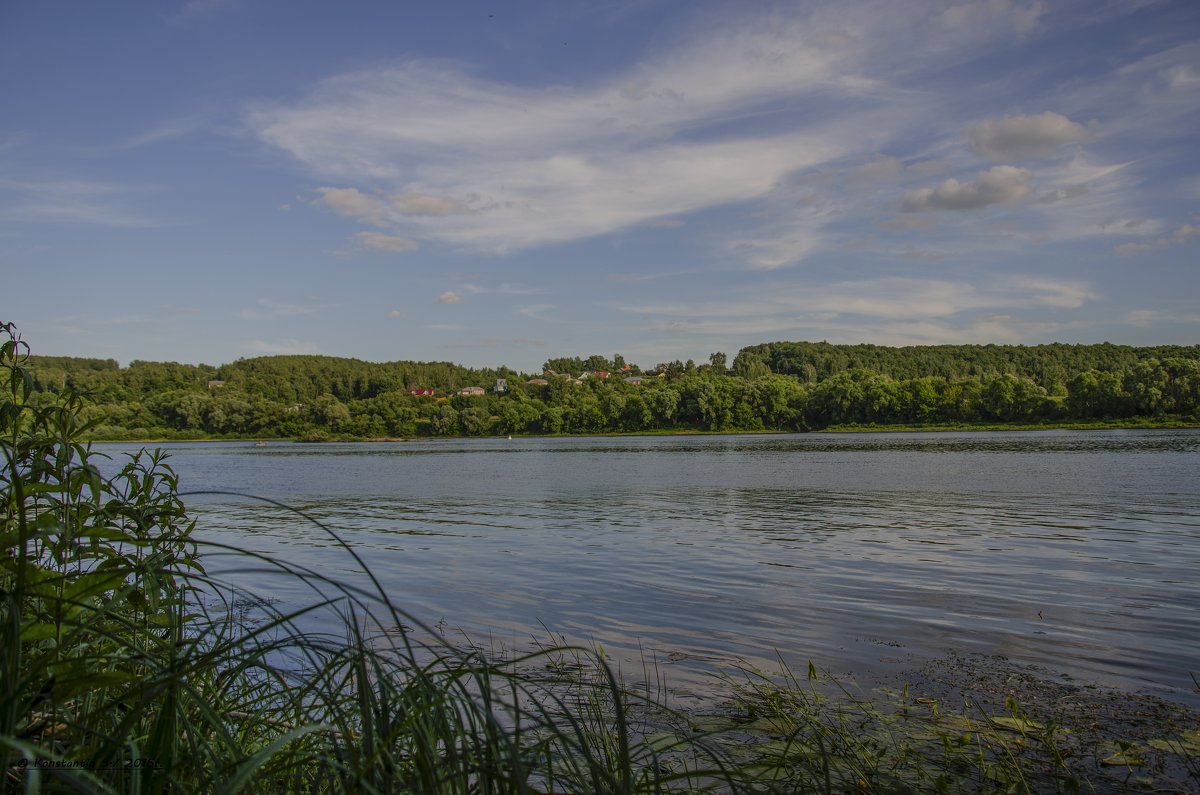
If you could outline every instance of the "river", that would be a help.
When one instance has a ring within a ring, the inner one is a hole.
[[[1197,430],[982,432],[416,440],[396,443],[164,443],[184,491],[231,490],[270,498],[304,511],[336,531],[366,561],[393,601],[417,619],[476,642],[518,649],[551,636],[601,645],[621,667],[709,665],[739,658],[769,668],[782,661],[802,672],[810,662],[839,673],[880,675],[953,651],[1000,655],[1077,679],[1200,704],[1191,675],[1200,676],[1200,436]],[[352,558],[319,527],[271,504],[224,496],[194,495],[185,500],[198,522],[197,537],[255,550],[346,582],[367,583]],[[235,571],[241,565],[213,552],[208,567],[289,606],[311,598],[302,587]],[[97,445],[99,451],[119,455],[128,445]]]

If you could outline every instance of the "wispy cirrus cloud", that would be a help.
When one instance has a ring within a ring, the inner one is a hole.
[[[555,308],[555,304],[543,303],[536,304],[520,305],[516,308],[516,313],[525,317],[541,320],[548,320],[547,313],[551,310]]]
[[[1029,342],[1048,330],[1047,321],[1027,317],[1030,310],[1076,310],[1099,297],[1088,283],[1076,280],[1019,275],[992,279],[981,285],[962,280],[897,277],[864,281],[784,283],[735,289],[722,299],[620,306],[618,310],[645,316],[660,332],[711,337],[778,334],[816,329],[840,330],[856,340],[885,339],[891,344],[946,342],[956,339],[986,340],[986,332],[1005,332],[993,340]]]
[[[1024,84],[1019,107],[981,99],[967,64],[1054,30],[1065,19],[1035,0],[909,3],[903,9],[864,1],[714,17],[664,36],[652,54],[576,85],[524,84],[489,78],[459,62],[410,58],[366,67],[320,81],[298,102],[256,104],[244,118],[257,137],[292,157],[324,182],[317,205],[395,237],[449,247],[457,252],[503,254],[652,227],[671,228],[719,208],[725,218],[688,227],[709,262],[762,269],[789,267],[863,239],[851,226],[871,227],[876,247],[993,252],[1095,236],[1103,218],[1145,215],[1131,193],[1137,181],[1124,175],[1108,180],[1106,190],[1058,178],[1065,160],[1081,160],[1081,148],[1098,143],[1113,152],[1131,129],[1113,118],[1119,97],[1135,102],[1134,86],[1151,81],[1161,95],[1153,105],[1180,113],[1194,89],[1185,52],[1176,47],[1154,55],[1141,45],[1114,52],[1106,74],[1090,75],[1077,97],[1040,78],[1035,67],[1010,79]],[[1014,234],[996,235],[985,217],[1002,211]],[[1089,20],[1106,20],[1127,12],[1108,6],[1085,14]],[[919,52],[899,44],[910,34],[928,42]]]
[[[337,213],[418,239],[436,241],[469,251],[511,252],[534,246],[583,239],[648,224],[677,225],[691,212],[770,197],[790,175],[852,152],[855,138],[879,136],[850,118],[833,124],[798,110],[833,89],[866,98],[877,82],[854,72],[852,47],[831,45],[837,38],[811,32],[800,19],[781,20],[769,17],[747,19],[738,29],[681,41],[667,51],[589,85],[567,89],[509,84],[476,76],[459,64],[411,59],[334,77],[317,85],[303,103],[258,106],[247,121],[262,139],[291,154],[315,173],[338,181],[320,189],[319,204]],[[730,120],[782,113],[796,118],[779,131],[729,128]]]
[[[0,220],[25,223],[67,223],[114,227],[139,228],[161,226],[163,223],[127,207],[132,197],[155,189],[149,187],[86,180],[52,179],[39,181],[0,179],[0,198],[0,214]]]
[[[1144,253],[1164,248],[1181,245],[1200,235],[1200,225],[1185,223],[1176,228],[1172,234],[1138,242],[1132,242],[1118,245],[1115,250],[1121,254],[1133,254]]]

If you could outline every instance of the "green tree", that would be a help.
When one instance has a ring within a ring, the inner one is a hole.
[[[317,397],[304,407],[306,419],[320,427],[337,430],[343,425],[349,423],[351,416],[348,407],[331,394],[325,394]]]
[[[733,366],[734,373],[739,377],[750,380],[763,378],[771,374],[771,370],[758,354],[743,350],[735,358]]]
[[[459,414],[459,424],[463,433],[469,436],[482,436],[490,434],[492,430],[493,420],[488,410],[484,406],[475,405],[463,409]]]
[[[430,428],[432,433],[437,436],[450,436],[457,435],[459,431],[459,412],[451,406],[443,403],[436,410],[430,421]]]

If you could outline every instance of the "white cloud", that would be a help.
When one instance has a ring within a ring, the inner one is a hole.
[[[543,320],[547,319],[545,313],[554,308],[554,304],[542,303],[540,304],[521,305],[516,308],[516,312],[521,315],[530,318]]]
[[[907,168],[914,173],[929,174],[940,174],[946,170],[946,163],[935,160],[927,160],[914,163]]]
[[[803,18],[760,16],[662,49],[650,59],[589,85],[559,91],[487,80],[446,62],[407,60],[335,77],[318,84],[306,100],[289,105],[259,106],[246,119],[261,138],[294,156],[314,172],[355,187],[321,188],[321,204],[336,212],[417,239],[435,240],[467,251],[510,252],[534,246],[582,239],[651,223],[676,224],[689,212],[770,197],[791,174],[851,153],[859,140],[882,140],[884,125],[798,112],[837,91],[840,98],[863,95],[867,112],[879,106],[883,95],[865,96],[878,85],[856,72],[852,60],[864,45],[829,47],[828,27],[810,29]],[[775,129],[730,124],[740,118],[792,114],[798,121]]]
[[[1192,64],[1178,64],[1164,69],[1159,73],[1170,89],[1190,89],[1200,86],[1200,74]]]
[[[771,270],[794,264],[802,259],[818,245],[819,235],[812,225],[797,221],[791,224],[766,225],[759,229],[756,237],[740,237],[732,239],[728,245],[729,250],[755,268]]]
[[[968,133],[969,147],[972,152],[982,157],[994,160],[1025,159],[1053,155],[1061,145],[1068,143],[1079,143],[1091,140],[1092,135],[1084,126],[1060,114],[1047,111],[1039,115],[1007,116],[999,120],[989,120],[970,129]]]
[[[732,318],[741,319],[788,317],[793,322],[800,316],[828,320],[843,316],[858,316],[879,320],[904,320],[944,318],[971,312],[1024,309],[1036,305],[1075,309],[1096,296],[1086,283],[1075,280],[1061,280],[1016,274],[978,285],[963,281],[898,277],[859,281],[775,285],[765,289],[759,286],[732,291],[720,301],[689,303],[630,305],[619,307],[622,311],[656,316],[687,319],[691,322],[709,322]]]
[[[939,19],[944,28],[954,31],[963,31],[977,34],[981,32],[1005,32],[1011,30],[1019,34],[1027,34],[1034,29],[1045,12],[1043,4],[1038,0],[1029,3],[1011,2],[1007,0],[977,0],[950,6],[941,12]]]
[[[470,213],[470,207],[462,202],[451,198],[434,196],[422,194],[403,194],[392,197],[392,206],[403,215],[418,216],[440,216]]]
[[[760,269],[785,268],[864,239],[879,253],[909,250],[917,227],[923,240],[917,250],[951,249],[969,258],[989,247],[1010,253],[1037,241],[1063,242],[1097,235],[1102,219],[1148,214],[1134,199],[1135,180],[1051,177],[1062,163],[1046,160],[1034,172],[1003,163],[977,173],[967,152],[993,159],[1037,157],[1072,151],[1093,137],[1087,119],[1104,118],[1106,157],[1119,150],[1122,115],[1105,92],[1128,52],[1114,52],[1109,73],[1056,72],[1058,82],[1032,85],[1028,73],[990,82],[974,68],[1020,39],[1072,15],[1046,13],[1042,2],[986,0],[955,5],[809,4],[753,13],[706,12],[659,31],[650,55],[569,86],[507,82],[459,63],[409,58],[371,66],[322,81],[296,102],[257,105],[245,120],[261,140],[289,154],[332,188],[322,188],[321,206],[395,236],[460,252],[503,254],[639,229],[689,223],[687,240],[703,266],[732,257]],[[1140,77],[1187,108],[1188,50],[1140,64]],[[970,229],[979,216],[935,212],[1016,205],[1010,230]],[[978,110],[997,91],[994,105],[1048,107],[1055,111],[1003,116]],[[942,29],[917,52],[899,43],[932,25]],[[800,205],[803,179],[818,205]],[[879,214],[898,208],[906,213],[878,225]],[[710,212],[719,208],[740,213],[736,219]],[[1030,51],[1030,72],[1043,53]]]
[[[1133,242],[1120,245],[1114,249],[1121,254],[1129,254],[1142,253],[1183,244],[1195,237],[1200,236],[1200,225],[1185,223],[1177,228],[1171,235],[1140,242]]]
[[[891,345],[961,343],[1028,343],[1048,341],[1071,323],[1066,318],[1097,296],[1086,282],[1029,275],[1004,276],[974,280],[899,277],[825,283],[819,280],[758,282],[731,289],[710,300],[616,306],[619,311],[640,315],[651,330],[668,337],[689,341],[680,345],[721,344],[736,336],[760,341],[764,338],[827,339],[833,342],[871,342]]]
[[[462,299],[460,295],[453,291],[446,291],[439,295],[435,300],[435,304],[443,304],[447,305],[460,303]]]
[[[893,178],[900,172],[902,165],[898,158],[877,153],[872,160],[853,170],[851,176],[858,179],[869,180],[880,180]]]
[[[417,241],[401,236],[390,235],[374,232],[363,231],[356,234],[355,239],[362,248],[373,251],[386,252],[404,252],[413,251],[419,248]]]
[[[1200,324],[1200,313],[1182,313],[1158,310],[1130,310],[1123,315],[1122,320],[1125,324],[1142,327],[1160,326],[1166,324]]]
[[[382,227],[386,221],[386,205],[377,198],[364,194],[356,188],[343,188],[321,187],[316,189],[321,196],[316,203],[324,206],[343,216],[351,217],[363,222]]]
[[[1017,287],[1029,290],[1032,301],[1043,304],[1057,307],[1075,309],[1080,307],[1087,301],[1097,297],[1086,283],[1077,281],[1049,279],[1045,278],[1020,276],[1015,278],[1014,282]]]
[[[903,197],[902,212],[917,212],[933,210],[967,210],[983,208],[994,204],[1015,202],[1027,195],[1031,186],[1033,175],[1029,170],[1008,166],[997,166],[987,171],[979,172],[974,180],[965,184],[951,177],[936,188],[925,188],[909,191]]]
[[[122,206],[130,195],[147,191],[146,187],[133,187],[120,184],[81,180],[59,180],[23,181],[0,179],[0,191],[11,194],[14,198],[0,205],[0,220],[22,223],[70,223],[97,226],[135,228],[159,226],[158,222]]]

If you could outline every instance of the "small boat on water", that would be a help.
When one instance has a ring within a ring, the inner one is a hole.
[[[255,442],[254,442],[253,446],[256,447],[266,447],[268,442],[260,440]]]

